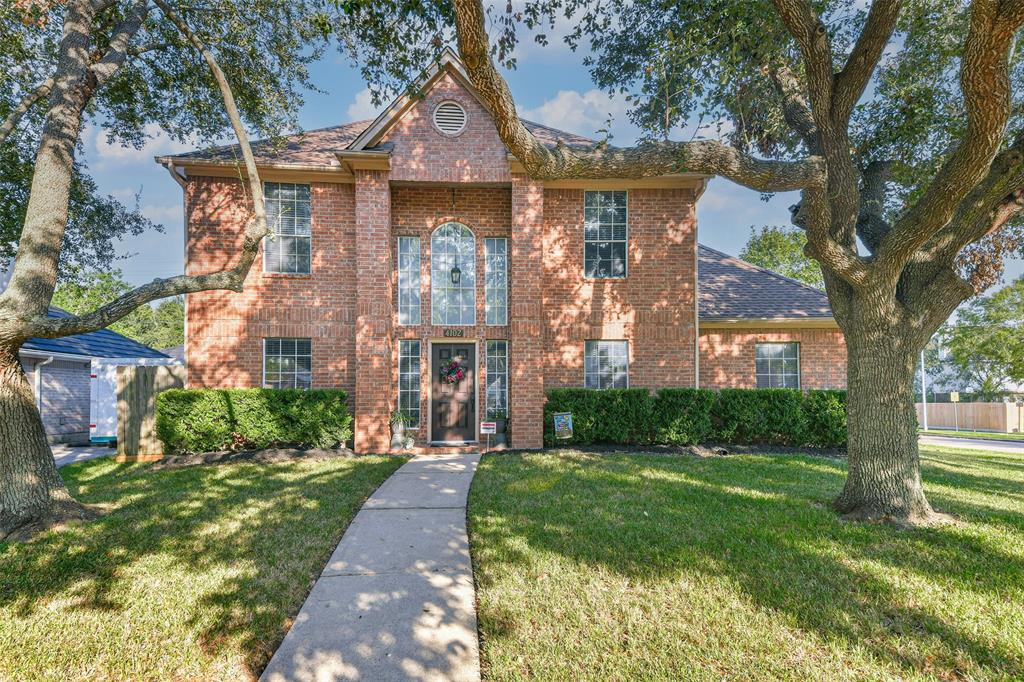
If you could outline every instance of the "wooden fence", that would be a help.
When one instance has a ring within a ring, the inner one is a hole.
[[[928,402],[928,428],[933,429],[955,429],[970,431],[986,431],[1004,433],[1015,433],[1024,430],[1021,407],[1012,402],[982,403],[934,403]],[[917,416],[919,425],[924,426],[922,403],[917,403]]]
[[[185,366],[123,366],[117,368],[117,412],[118,416],[117,461],[149,461],[159,459],[163,456],[162,444],[155,435],[155,410],[156,394],[167,389],[184,387],[186,375]]]

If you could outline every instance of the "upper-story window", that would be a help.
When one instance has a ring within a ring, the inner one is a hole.
[[[584,273],[587,278],[624,278],[627,272],[628,235],[627,222],[627,191],[586,191],[584,210]]]
[[[784,342],[780,343],[759,343],[756,347],[756,382],[758,388],[800,388],[799,343],[795,342]]]
[[[507,238],[486,238],[485,243],[485,316],[487,325],[507,325],[508,307],[507,295],[508,291],[508,269]]]
[[[419,237],[398,237],[398,320],[400,325],[418,325],[421,321],[421,278],[420,274],[421,262],[421,243]]]
[[[276,237],[264,239],[264,271],[272,273],[307,274],[311,272],[311,223],[310,186],[301,184],[279,183],[267,182],[264,186],[267,216],[270,230]]]
[[[476,320],[475,251],[475,237],[468,227],[456,222],[448,222],[436,228],[431,237],[431,320],[434,325],[474,325]]]

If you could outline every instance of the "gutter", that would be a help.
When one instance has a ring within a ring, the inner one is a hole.
[[[172,179],[183,188],[186,186],[186,176],[181,172],[177,168],[170,157],[155,157],[156,162],[165,167],[165,168],[171,175]]]

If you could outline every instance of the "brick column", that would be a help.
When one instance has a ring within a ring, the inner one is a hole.
[[[355,175],[356,264],[356,371],[354,404],[355,426],[355,451],[359,453],[387,452],[390,442],[389,418],[394,388],[390,379],[392,372],[392,328],[393,298],[391,289],[390,204],[389,171],[356,170]]]
[[[509,350],[509,388],[510,396],[509,413],[511,444],[516,448],[530,449],[543,447],[543,406],[544,402],[542,269],[543,265],[543,224],[544,192],[542,183],[530,179],[524,174],[513,174],[511,196],[512,222],[511,228]]]

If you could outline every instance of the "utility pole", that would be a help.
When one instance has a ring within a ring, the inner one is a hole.
[[[927,400],[926,385],[925,362],[925,354],[923,350],[921,352],[921,386],[922,394],[923,416],[923,427],[924,431],[928,431],[928,413]]]

